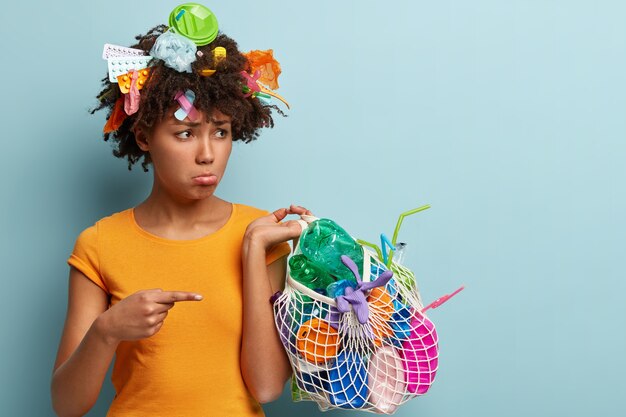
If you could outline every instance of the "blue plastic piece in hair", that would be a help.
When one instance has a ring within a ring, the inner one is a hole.
[[[180,72],[192,73],[191,64],[197,60],[196,54],[197,48],[196,44],[191,40],[183,36],[170,31],[167,31],[159,36],[150,51],[150,56],[163,60],[166,66]]]

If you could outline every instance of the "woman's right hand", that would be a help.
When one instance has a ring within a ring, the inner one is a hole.
[[[186,301],[200,301],[202,296],[195,293],[180,291],[164,291],[160,289],[151,289],[147,290],[141,290],[121,300],[99,316],[102,325],[101,329],[107,340],[116,343],[127,340],[137,340],[151,337],[159,331],[163,324],[168,312],[177,302]]]

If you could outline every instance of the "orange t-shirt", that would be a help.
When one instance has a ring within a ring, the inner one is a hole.
[[[241,204],[234,204],[231,216],[223,227],[212,234],[194,240],[172,240],[156,236],[139,227],[135,220],[132,208],[101,219],[79,235],[67,264],[75,267],[111,296],[111,306],[139,290],[157,288],[195,292],[204,295],[203,301],[177,303],[170,311],[160,331],[152,337],[135,341],[122,341],[117,348],[112,378],[116,394],[106,417],[141,417],[263,416],[262,408],[249,393],[242,378],[240,366],[240,352],[242,333],[242,270],[241,247],[247,224],[269,212]],[[289,244],[283,242],[270,250],[266,260],[267,265],[290,252]]]

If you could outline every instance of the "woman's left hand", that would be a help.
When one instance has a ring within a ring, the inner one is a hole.
[[[279,223],[289,214],[302,215],[313,215],[310,211],[300,206],[292,205],[288,208],[281,208],[268,215],[257,219],[248,225],[244,238],[244,244],[247,245],[251,244],[260,246],[266,250],[279,243],[288,241],[299,237],[302,231],[301,225],[296,220],[290,220],[283,223]]]

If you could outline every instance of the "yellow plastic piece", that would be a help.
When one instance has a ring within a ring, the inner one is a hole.
[[[213,66],[217,68],[218,63],[227,57],[226,49],[223,47],[216,47],[211,51],[213,56]],[[199,71],[201,76],[209,77],[213,75],[216,71],[215,69],[210,69],[206,68]]]
[[[126,73],[118,76],[118,84],[121,92],[125,94],[129,93],[132,77],[130,73]],[[145,84],[149,75],[150,70],[147,68],[138,70],[139,74],[137,81],[137,89],[141,90]]]
[[[214,66],[218,66],[217,65],[221,60],[225,59],[227,55],[226,50],[224,47],[217,47],[212,50],[212,51],[214,63]]]

